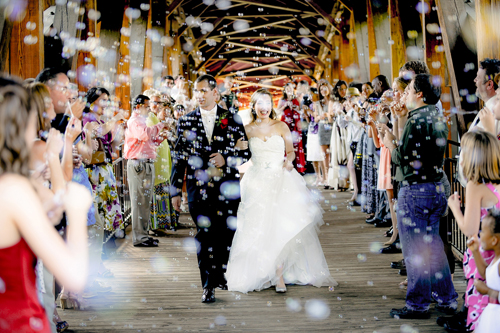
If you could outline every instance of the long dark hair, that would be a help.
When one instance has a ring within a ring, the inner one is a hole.
[[[94,111],[90,109],[91,104],[92,104],[103,94],[110,96],[110,94],[108,90],[102,87],[94,87],[90,89],[89,90],[86,95],[86,106],[83,113],[87,113],[92,111]]]
[[[341,103],[342,103],[345,101],[345,97],[341,97],[339,93],[339,90],[342,85],[345,85],[347,89],[348,86],[346,82],[342,80],[339,80],[335,85],[333,89],[333,94],[336,99]]]

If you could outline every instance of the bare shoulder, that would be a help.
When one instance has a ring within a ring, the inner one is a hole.
[[[244,126],[245,131],[248,136],[250,136],[250,133],[252,133],[254,128],[255,127],[254,122],[249,123],[248,125]]]
[[[0,202],[5,204],[13,201],[23,197],[28,191],[33,191],[33,188],[29,180],[25,177],[17,174],[8,173],[0,176]],[[8,208],[8,205],[4,206]]]
[[[279,120],[272,120],[272,126],[276,127],[279,131],[285,131],[283,130],[288,129],[288,125],[286,123]]]
[[[32,157],[37,160],[42,160],[46,151],[46,142],[45,142],[41,140],[37,140],[33,143],[32,152]]]

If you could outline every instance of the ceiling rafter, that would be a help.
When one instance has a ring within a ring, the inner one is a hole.
[[[220,45],[216,47],[212,53],[207,57],[204,58],[206,59],[196,66],[196,71],[197,71],[208,63],[220,50],[221,49],[225,46],[226,40],[224,40]]]
[[[252,82],[251,86],[256,86],[258,87],[267,88],[279,90],[284,90],[284,88],[279,86],[269,85],[262,84],[260,83],[254,83]],[[250,84],[249,82],[240,80],[238,79],[239,80],[234,80],[235,83],[242,84]]]

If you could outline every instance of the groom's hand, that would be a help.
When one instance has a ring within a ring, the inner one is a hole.
[[[179,212],[180,212],[181,200],[181,195],[176,196],[172,197],[172,204],[175,210]]]
[[[210,162],[215,166],[219,168],[225,165],[225,161],[223,156],[219,153],[214,153],[210,155]]]

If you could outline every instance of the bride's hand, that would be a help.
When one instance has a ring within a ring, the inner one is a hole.
[[[293,163],[288,160],[285,160],[283,166],[283,168],[287,170],[288,171],[293,171],[291,170],[295,167],[293,167]]]
[[[248,149],[248,141],[244,141],[243,137],[238,140],[235,146],[236,149],[240,150],[244,150]]]

